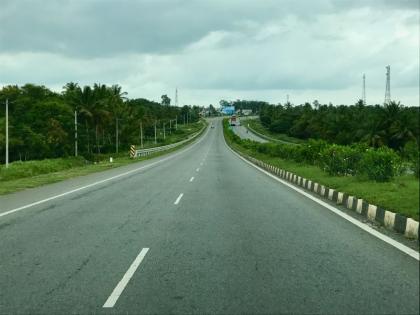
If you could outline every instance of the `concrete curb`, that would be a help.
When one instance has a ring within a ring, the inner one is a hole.
[[[364,200],[333,189],[307,179],[282,169],[276,167],[244,154],[235,150],[238,153],[245,158],[258,166],[282,179],[290,182],[304,189],[312,192],[324,198],[334,202],[356,212],[366,218],[371,222],[375,222],[387,228],[402,234],[407,238],[419,240],[419,222],[396,213],[383,209],[376,205],[370,204]]]

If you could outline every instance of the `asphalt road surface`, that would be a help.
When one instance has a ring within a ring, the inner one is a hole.
[[[0,314],[17,313],[64,314],[75,313],[149,314],[190,313],[238,314],[271,313],[393,313],[410,314],[419,312],[419,261],[355,226],[318,204],[274,180],[243,161],[231,152],[223,140],[221,120],[195,144],[166,156],[124,167],[6,196],[0,198]],[[47,201],[4,215],[8,211],[51,197]],[[94,183],[71,193],[66,192]]]
[[[231,127],[235,134],[236,133],[240,138],[244,139],[248,139],[259,142],[263,143],[268,142],[268,141],[258,136],[250,131],[248,133],[246,127],[242,125],[238,125],[240,126],[233,126]],[[245,124],[246,122],[246,120],[242,122]]]

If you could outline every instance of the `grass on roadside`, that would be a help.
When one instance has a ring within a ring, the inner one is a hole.
[[[117,157],[115,154],[101,155],[102,159],[97,164],[89,163],[82,157],[74,158],[76,157],[53,159],[48,159],[37,161],[16,162],[10,163],[9,168],[5,169],[4,165],[0,166],[0,195],[10,193],[29,188],[32,188],[47,184],[58,182],[67,179],[92,173],[99,172],[118,167],[150,159],[175,151],[191,143],[192,140],[180,146],[169,150],[155,153],[148,156],[131,159],[127,153],[120,153]],[[198,131],[195,127],[190,127],[191,130],[180,138],[173,138],[173,143],[177,142]],[[113,156],[113,162],[109,163],[109,156]],[[203,123],[196,124],[203,129]]]
[[[229,145],[243,153],[280,168],[337,190],[357,197],[362,198],[370,203],[375,204],[387,210],[399,213],[419,221],[419,180],[412,175],[399,176],[388,182],[376,182],[371,180],[367,180],[356,176],[332,176],[323,171],[318,167],[273,157],[246,149],[239,145],[230,141],[227,136],[225,138]]]

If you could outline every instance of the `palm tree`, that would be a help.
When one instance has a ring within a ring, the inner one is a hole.
[[[125,102],[127,93],[122,91],[121,86],[117,85],[112,85],[108,90],[108,97],[107,101],[108,103],[108,107],[114,116],[116,129],[115,133],[116,137],[116,151],[118,151],[119,124],[119,120],[121,120],[125,117],[126,118],[130,116]]]
[[[92,123],[93,113],[92,111],[95,103],[95,97],[93,91],[90,86],[84,86],[83,89],[79,88],[76,91],[76,101],[78,105],[79,113],[84,120],[87,139],[87,152],[91,154],[90,141],[90,134],[89,125]]]
[[[403,106],[399,103],[401,102],[391,101],[381,108],[381,112],[380,116],[381,120],[381,128],[386,134],[387,145],[394,149],[401,149],[407,141],[415,139],[414,135],[408,126],[409,126],[407,118],[403,113]]]

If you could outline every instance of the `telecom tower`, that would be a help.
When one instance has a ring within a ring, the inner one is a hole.
[[[365,74],[363,74],[363,78],[362,93],[362,97],[363,105],[366,105],[366,91],[365,78]]]
[[[384,104],[388,104],[391,100],[390,83],[390,65],[386,66],[386,71],[387,69],[386,76],[386,84],[385,99]]]
[[[178,106],[178,91],[176,87],[175,96],[175,106]]]

